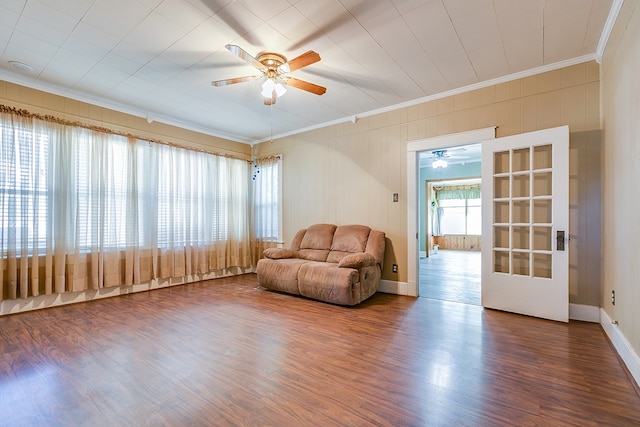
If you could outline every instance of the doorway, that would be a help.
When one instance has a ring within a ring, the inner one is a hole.
[[[481,144],[477,143],[468,145],[424,151],[419,154],[420,176],[420,186],[424,188],[424,203],[420,203],[420,250],[418,283],[419,289],[419,296],[428,298],[481,306],[481,254],[480,250],[482,229],[481,196]]]
[[[495,138],[495,127],[487,128],[413,141],[407,144],[407,231],[407,236],[415,236],[415,240],[409,238],[407,244],[408,270],[407,295],[420,296],[419,283],[420,260],[421,251],[424,251],[424,258],[428,257],[432,249],[426,243],[426,222],[419,214],[425,210],[419,206],[426,202],[424,186],[420,184],[426,180],[420,178],[420,156],[422,152],[430,153],[435,150],[446,148],[475,144]],[[421,246],[421,237],[425,243]]]
[[[421,152],[482,142],[482,178],[485,182],[482,192],[482,204],[485,212],[482,216],[481,281],[481,304],[485,307],[554,320],[568,321],[569,302],[567,237],[569,210],[569,131],[567,125],[495,139],[495,127],[409,142],[407,148],[407,246],[408,271],[407,295],[419,296],[419,244],[420,240],[419,195],[419,160]],[[428,257],[429,246],[425,250]]]

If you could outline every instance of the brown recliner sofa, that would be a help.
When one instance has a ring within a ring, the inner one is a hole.
[[[289,249],[279,248],[271,248],[264,251],[264,258],[257,263],[257,273],[259,285],[267,289],[299,295],[335,304],[351,306],[356,305],[373,295],[378,289],[380,281],[385,248],[385,234],[363,225],[349,225],[315,224],[296,233]]]

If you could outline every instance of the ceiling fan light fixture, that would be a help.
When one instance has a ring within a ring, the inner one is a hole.
[[[434,169],[445,168],[448,166],[448,162],[440,157],[432,162],[432,166]]]
[[[262,85],[262,91],[261,93],[263,97],[267,98],[271,98],[274,88],[275,84],[273,80],[268,78],[265,81]]]
[[[278,83],[275,84],[274,89],[276,93],[277,96],[279,97],[285,94],[287,90],[282,84],[278,82]]]
[[[280,82],[276,82],[274,79],[268,78],[262,85],[262,90],[261,95],[266,98],[272,98],[274,91],[277,97],[280,97],[286,93],[287,89]]]

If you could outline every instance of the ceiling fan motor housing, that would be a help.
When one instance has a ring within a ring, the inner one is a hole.
[[[272,78],[277,77],[278,73],[278,68],[287,62],[286,57],[280,54],[272,52],[263,52],[258,55],[257,60],[266,67],[265,73],[267,77]]]

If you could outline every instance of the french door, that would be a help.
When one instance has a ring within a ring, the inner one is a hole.
[[[482,142],[482,209],[483,213],[482,238],[482,303],[484,307],[554,320],[567,322],[569,309],[568,274],[568,234],[569,130],[566,126],[495,139]]]

